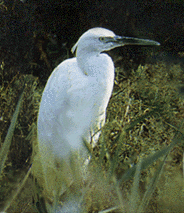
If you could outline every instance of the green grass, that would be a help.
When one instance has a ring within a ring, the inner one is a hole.
[[[89,171],[85,184],[80,180],[79,174],[71,187],[62,197],[63,201],[70,196],[71,193],[81,200],[81,206],[84,212],[183,212],[183,148],[183,112],[184,108],[183,103],[183,96],[179,91],[179,87],[181,87],[183,82],[183,70],[179,64],[173,64],[168,67],[166,63],[162,62],[155,64],[147,64],[144,66],[139,66],[137,70],[128,75],[122,69],[116,68],[116,83],[114,87],[114,91],[107,110],[107,120],[100,137],[98,144],[91,152],[91,161],[89,165]],[[35,183],[31,176],[29,167],[32,162],[31,153],[31,148],[36,139],[36,120],[40,97],[43,87],[37,86],[37,79],[31,76],[23,76],[19,74],[15,78],[11,83],[5,83],[1,88],[1,107],[3,120],[1,120],[1,145],[0,162],[1,166],[0,189],[1,195],[0,200],[1,210],[6,210],[8,212],[36,212],[36,204],[32,204],[31,193],[35,190],[36,199],[40,196],[41,192],[40,187],[36,187]],[[22,87],[23,81],[26,81],[25,90],[18,101],[18,94]],[[72,173],[77,172],[78,165],[73,162],[73,168]],[[28,203],[22,206],[23,201]],[[12,139],[12,146],[9,145]],[[15,188],[12,193],[13,186]]]

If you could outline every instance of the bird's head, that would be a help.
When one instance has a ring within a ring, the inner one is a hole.
[[[161,44],[155,41],[146,39],[142,39],[131,37],[118,36],[114,34],[115,33],[111,31],[104,28],[96,27],[98,28],[94,28],[90,29],[81,36],[75,45],[74,45],[71,50],[73,54],[76,49],[81,50],[85,50],[88,52],[95,52],[99,53],[101,52],[110,50],[116,47],[127,45],[146,45],[144,46],[150,45],[154,45],[156,46]]]

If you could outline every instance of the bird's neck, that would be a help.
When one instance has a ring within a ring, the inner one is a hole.
[[[96,51],[90,52],[86,52],[81,50],[77,52],[77,60],[79,68],[81,69],[84,74],[88,76],[102,78],[107,77],[109,76],[107,70],[107,68],[111,61],[112,65],[113,65],[113,63],[110,57],[106,54],[101,54],[100,52]],[[114,68],[113,66],[111,67]]]
[[[77,60],[77,62],[79,67],[85,75],[92,76],[95,72],[91,69],[93,68],[94,70],[94,66],[97,65],[98,61],[97,61],[99,54],[100,53],[94,52],[85,52],[85,50],[81,50],[77,51],[77,56],[76,54]]]

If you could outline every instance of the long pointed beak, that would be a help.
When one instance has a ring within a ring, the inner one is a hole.
[[[160,43],[156,41],[147,39],[142,39],[138,38],[130,37],[114,36],[116,37],[113,37],[111,42],[113,42],[117,44],[119,45],[117,46],[130,45],[143,45],[148,46],[146,45],[159,46],[160,44]]]

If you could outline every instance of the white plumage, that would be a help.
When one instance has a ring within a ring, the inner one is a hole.
[[[99,36],[115,36],[114,32],[100,28],[96,28],[86,32],[79,40],[76,44],[77,48],[76,57],[67,60],[61,63],[53,72],[50,77],[44,90],[40,106],[38,121],[38,138],[40,144],[46,144],[52,151],[56,155],[64,158],[68,157],[70,151],[82,147],[82,136],[89,142],[92,135],[104,124],[106,109],[112,92],[114,79],[114,67],[112,59],[106,54],[100,54],[100,52],[107,49],[104,43],[99,40]]]
[[[129,37],[124,37],[116,36],[112,31],[102,28],[93,28],[84,33],[79,39],[72,49],[73,53],[76,49],[76,57],[65,60],[54,70],[48,80],[42,96],[38,118],[38,146],[39,158],[42,165],[42,170],[49,190],[53,191],[56,181],[60,187],[56,189],[60,191],[62,177],[58,174],[64,174],[65,167],[60,167],[62,161],[69,165],[69,160],[72,152],[76,152],[79,150],[84,152],[82,141],[83,136],[90,144],[92,138],[93,147],[98,139],[100,133],[94,134],[104,125],[106,114],[106,109],[113,89],[114,79],[114,65],[112,59],[106,54],[101,52],[128,44],[151,45],[160,45],[156,41],[140,39]],[[54,177],[49,173],[55,172]],[[51,180],[53,184],[49,184]]]

